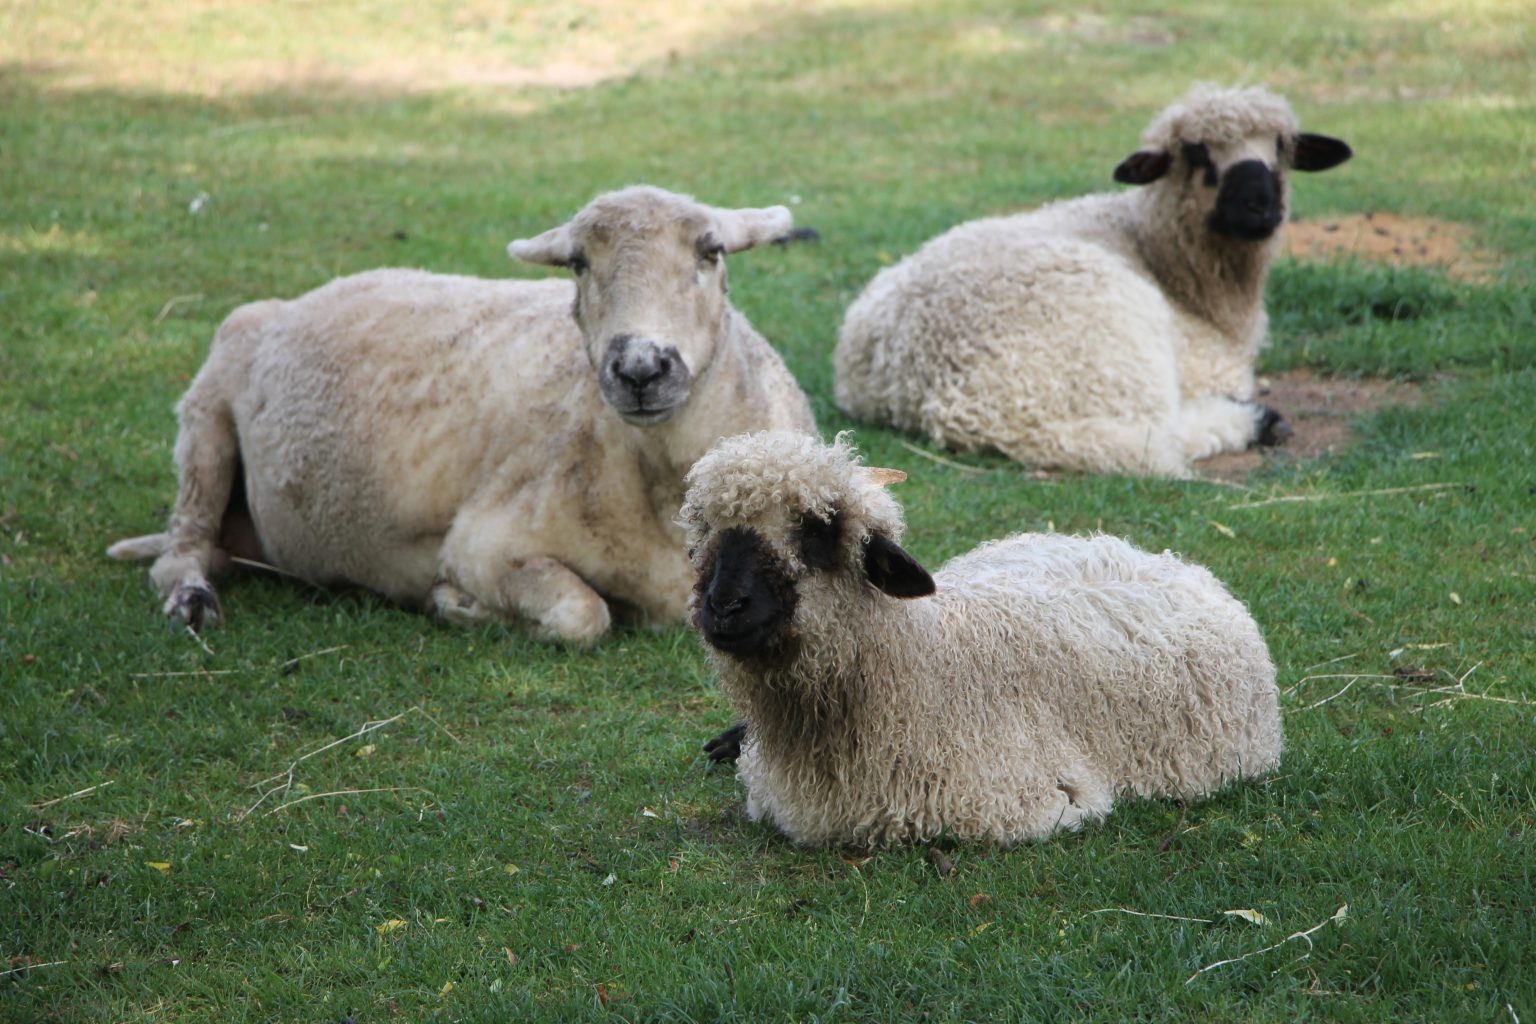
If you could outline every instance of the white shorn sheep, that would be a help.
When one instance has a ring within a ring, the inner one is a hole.
[[[984,544],[930,575],[899,547],[902,512],[883,486],[903,474],[860,466],[847,445],[779,432],[726,438],[692,468],[684,513],[696,573],[693,615],[725,692],[746,724],[738,768],[751,819],[772,821],[797,843],[866,846],[947,836],[1011,843],[1042,838],[1107,814],[1117,794],[1200,798],[1226,783],[1276,767],[1283,744],[1274,667],[1254,620],[1208,571],[1167,554],[1150,555],[1114,538],[1024,534]]]
[[[487,280],[396,269],[345,277],[293,300],[256,302],[234,311],[217,332],[209,357],[179,405],[179,492],[167,532],[120,542],[108,550],[116,558],[157,558],[149,573],[171,619],[198,629],[216,623],[222,609],[207,576],[229,555],[258,559],[317,584],[353,584],[463,623],[526,617],[545,637],[589,643],[610,627],[610,605],[652,623],[682,620],[693,579],[676,518],[687,470],[719,437],[749,429],[815,430],[808,402],[779,357],[728,300],[724,256],[781,237],[792,225],[786,208],[722,210],[643,185],[599,196],[565,225],[508,246],[513,257],[574,270],[575,280]]]
[[[1290,432],[1275,412],[1253,401],[1255,360],[1266,339],[1265,284],[1289,203],[1289,170],[1322,171],[1345,161],[1352,152],[1341,140],[1298,131],[1297,118],[1283,99],[1260,88],[1221,89],[1201,84],[1158,116],[1144,134],[1142,147],[1116,167],[1115,179],[1141,188],[1054,203],[1034,212],[968,222],[935,239],[899,264],[879,273],[847,312],[835,354],[836,402],[854,417],[925,433],[938,443],[960,450],[995,449],[1025,464],[1087,471],[1186,476],[1193,460],[1257,444],[1275,444]]]

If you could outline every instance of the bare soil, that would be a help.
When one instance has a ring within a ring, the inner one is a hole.
[[[1196,472],[1208,479],[1238,483],[1269,462],[1314,459],[1346,448],[1355,440],[1349,421],[1386,405],[1414,405],[1422,399],[1421,389],[1414,383],[1367,378],[1331,378],[1318,376],[1303,368],[1260,380],[1260,400],[1280,412],[1295,432],[1282,447],[1218,455],[1195,463]]]
[[[1474,246],[1472,230],[1463,224],[1436,219],[1376,212],[1308,221],[1292,221],[1284,231],[1285,253],[1298,260],[1322,261],[1352,258],[1398,266],[1417,266],[1443,270],[1451,278],[1470,281],[1487,281],[1500,262],[1494,254]]]

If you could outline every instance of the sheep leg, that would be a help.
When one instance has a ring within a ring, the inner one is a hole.
[[[1132,419],[1108,416],[1064,422],[1049,433],[996,445],[1004,454],[1024,464],[1093,472],[1120,472],[1177,477],[1187,476],[1189,472],[1180,437],[1167,421]]]
[[[467,627],[477,626],[496,619],[494,613],[470,594],[448,582],[438,582],[433,588],[429,597],[430,608],[435,614],[456,626]]]
[[[1219,396],[1203,396],[1184,401],[1179,412],[1179,430],[1186,458],[1191,461],[1230,451],[1241,451],[1255,444],[1277,444],[1290,432],[1277,412],[1261,404],[1235,400]]]
[[[471,573],[447,573],[456,577],[455,583],[440,583],[433,588],[431,602],[433,609],[455,624],[475,624],[499,616],[531,618],[544,638],[578,644],[592,643],[608,629],[612,620],[606,601],[574,572],[554,558],[537,556],[526,559],[502,562],[499,573],[493,574],[476,565]]]
[[[165,548],[150,569],[151,581],[164,602],[163,611],[172,621],[198,632],[218,624],[223,616],[218,596],[209,579],[222,523],[230,498],[239,461],[238,445],[231,411],[225,402],[202,399],[195,385],[180,405],[180,426],[175,453],[179,484],[178,494],[165,539]]]
[[[711,763],[733,762],[739,759],[742,745],[746,742],[747,723],[738,722],[705,743],[703,749]]]

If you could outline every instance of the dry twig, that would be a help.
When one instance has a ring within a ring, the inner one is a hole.
[[[1303,959],[1310,954],[1313,944],[1310,936],[1331,922],[1341,922],[1347,915],[1348,904],[1344,904],[1331,917],[1304,931],[1295,932],[1278,942],[1238,957],[1218,961],[1201,968],[1188,978],[1184,984],[1188,985],[1197,979],[1199,975],[1224,965],[1241,962],[1258,955],[1279,948],[1289,942],[1299,938],[1307,943],[1308,953],[1297,959]]]
[[[457,738],[419,706],[413,706],[398,714],[383,720],[366,722],[355,732],[332,741],[295,759],[286,770],[254,783],[253,788],[260,789],[265,786],[269,786],[250,807],[236,815],[235,821],[244,820],[268,799],[276,794],[286,794],[292,790],[295,774],[300,764],[311,758],[352,740],[358,739],[372,732],[399,721],[414,712],[419,713],[430,720],[457,742]],[[343,792],[374,792],[383,790],[355,790],[321,794],[328,796]],[[282,806],[290,806],[304,801],[297,800]],[[394,787],[398,789],[418,789],[421,787]]]
[[[1431,491],[1440,491],[1465,486],[1453,481],[1420,485],[1346,492],[1293,495],[1283,495],[1257,501],[1240,503],[1226,506],[1228,510],[1248,509],[1277,504],[1302,503],[1349,498],[1372,497]]]
[[[1207,924],[1214,924],[1214,920],[1201,918],[1141,912],[1124,908],[1103,908],[1088,912],[1092,915],[1107,913],[1119,913],[1141,917],[1183,921]]]
[[[900,444],[907,450],[919,456],[930,460],[936,463],[964,473],[975,474],[983,474],[989,471],[984,468],[967,465],[924,450],[906,441],[901,441]]]
[[[102,788],[112,785],[113,781],[109,780],[62,796],[37,802],[30,805],[33,810],[40,810],[67,800],[89,795]]]
[[[401,792],[410,791],[429,792],[421,787],[411,786],[402,787],[385,787],[345,789],[307,795],[281,804],[261,816],[267,817],[293,806],[312,800],[336,796],[389,792]]]
[[[0,978],[37,969],[66,964],[70,961],[52,961],[54,962],[36,963],[30,963],[26,964],[0,972]]]

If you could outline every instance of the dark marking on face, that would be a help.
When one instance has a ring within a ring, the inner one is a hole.
[[[709,265],[717,265],[724,252],[724,246],[713,234],[707,233],[698,238],[695,243],[695,250],[700,262]]]
[[[1258,160],[1244,160],[1228,168],[1222,176],[1216,202],[1208,221],[1213,233],[1245,241],[1261,241],[1271,237],[1284,220],[1283,191],[1280,178],[1275,170]]]
[[[812,513],[806,512],[792,535],[802,562],[811,570],[825,570],[835,568],[840,561],[838,548],[841,529],[841,515],[835,511],[829,520]]]
[[[1186,143],[1182,144],[1182,153],[1187,165],[1187,179],[1192,178],[1197,171],[1204,171],[1203,184],[1207,187],[1215,187],[1218,181],[1218,173],[1207,146],[1202,143]]]
[[[695,583],[695,622],[705,640],[718,650],[745,660],[779,661],[793,654],[791,622],[797,603],[796,589],[787,569],[757,533],[749,528],[731,527],[719,536],[714,550],[701,567]]]
[[[692,382],[692,373],[675,346],[658,344],[651,340],[625,333],[616,335],[609,340],[598,368],[598,383],[605,400],[624,420],[637,425],[650,425],[665,421],[679,410],[688,397]]]

